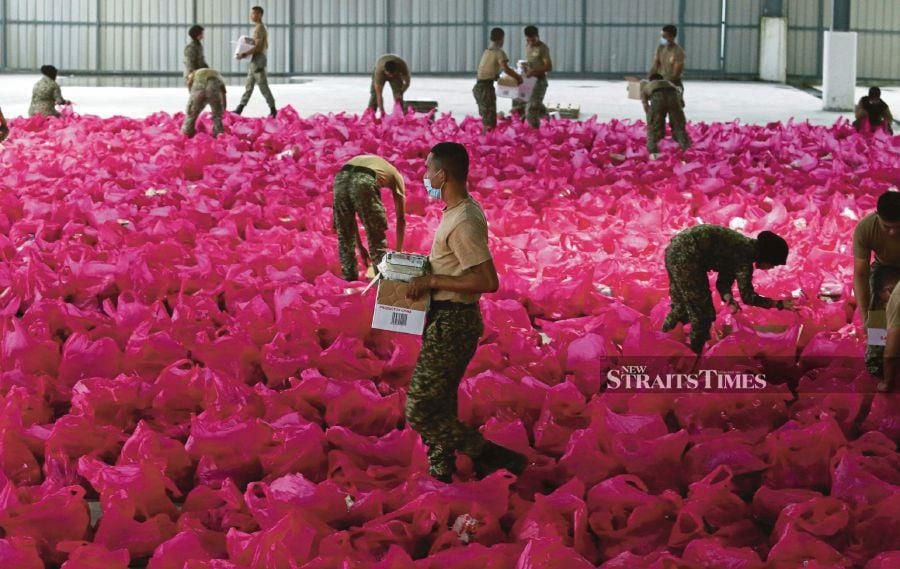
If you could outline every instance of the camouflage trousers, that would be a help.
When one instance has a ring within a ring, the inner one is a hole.
[[[671,331],[678,323],[690,324],[690,345],[695,352],[700,353],[710,337],[710,329],[716,317],[716,313],[711,294],[707,272],[694,261],[699,255],[691,246],[679,245],[666,248],[665,262],[669,280],[671,307],[663,325],[663,332]]]
[[[359,239],[359,235],[356,217],[361,218],[368,241],[369,251],[373,264],[377,265],[385,254],[386,246],[387,216],[373,173],[343,170],[335,176],[333,192],[333,207],[334,225],[338,239],[338,253],[341,265],[343,279],[353,282],[359,278],[359,267],[356,255],[356,244]]]
[[[869,345],[867,343],[865,354],[865,365],[868,372],[880,378],[884,376],[884,354],[885,346]],[[870,293],[870,311],[875,310],[884,310],[886,306],[880,299],[879,292],[875,289],[876,273],[884,269],[885,266],[878,262],[871,264],[870,271],[869,285]],[[867,315],[861,315],[864,321],[867,319]]]
[[[209,81],[205,89],[192,89],[185,118],[182,129],[183,134],[189,137],[194,137],[196,122],[204,109],[208,104],[212,110],[213,136],[223,133],[222,119],[224,111],[224,98],[222,94],[222,84],[217,81]]]
[[[433,303],[423,337],[423,345],[407,390],[406,417],[408,424],[419,433],[427,446],[431,474],[436,477],[450,477],[454,468],[456,450],[474,458],[480,455],[486,447],[486,441],[476,429],[461,422],[458,417],[458,387],[468,365],[475,353],[483,328],[479,304]]]
[[[253,92],[255,86],[258,85],[260,91],[264,97],[270,109],[275,109],[275,101],[268,84],[266,67],[267,65],[267,58],[265,54],[257,54],[252,57],[245,84],[245,90],[240,102],[241,108],[248,104]]]
[[[544,104],[544,99],[548,86],[548,81],[546,76],[540,76],[537,81],[527,103],[525,111],[525,116],[527,121],[531,127],[536,128],[540,127],[540,120],[548,115],[548,111]]]
[[[690,146],[690,141],[686,131],[685,116],[683,111],[681,97],[673,88],[657,90],[650,95],[650,110],[647,117],[647,148],[650,153],[658,153],[658,141],[665,137],[666,117],[668,116],[673,138],[677,141],[683,150]]]
[[[403,86],[402,78],[398,77],[388,80],[395,103],[399,101],[405,113],[406,109],[406,106],[403,100],[403,94],[402,90]],[[370,88],[370,97],[368,105],[368,109],[377,110],[377,100],[374,80]]]
[[[479,113],[485,130],[489,130],[495,128],[497,123],[497,98],[493,80],[477,80],[476,84],[473,89],[473,94],[478,106]]]

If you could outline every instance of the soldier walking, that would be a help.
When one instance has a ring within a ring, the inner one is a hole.
[[[262,21],[264,10],[259,6],[254,6],[251,10],[250,19],[255,25],[252,35],[255,47],[250,51],[241,55],[239,59],[251,58],[250,65],[245,85],[245,91],[235,111],[236,114],[241,114],[251,98],[254,88],[257,84],[269,107],[271,117],[275,117],[277,113],[274,98],[269,88],[266,68],[267,64],[268,36],[267,28]]]
[[[442,142],[432,148],[426,162],[425,188],[430,198],[442,200],[445,204],[429,257],[433,273],[410,281],[408,297],[415,300],[430,293],[431,301],[422,346],[407,392],[406,420],[421,436],[428,448],[430,475],[449,483],[455,468],[455,453],[459,451],[473,458],[478,476],[484,476],[500,468],[506,468],[515,474],[521,473],[527,463],[524,456],[485,440],[476,429],[461,422],[458,417],[457,396],[459,384],[477,347],[484,328],[478,302],[481,294],[498,291],[499,282],[488,244],[488,226],[482,207],[468,194],[467,183],[469,160],[465,147],[458,143]]]

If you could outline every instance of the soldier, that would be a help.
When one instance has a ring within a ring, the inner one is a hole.
[[[529,25],[524,30],[526,41],[526,58],[527,62],[526,77],[536,77],[537,81],[527,103],[525,111],[526,121],[534,128],[538,128],[540,124],[540,119],[548,114],[543,102],[548,86],[547,74],[553,69],[549,48],[540,40],[537,26]]]
[[[0,143],[4,142],[8,138],[10,131],[6,120],[1,109],[0,112]]]
[[[900,269],[892,267],[883,267],[878,271],[874,272],[872,276],[872,299],[871,311],[884,310],[891,297],[892,292],[900,280]],[[865,361],[867,370],[876,377],[883,378],[884,374],[884,357],[885,349],[883,345],[875,345],[867,342]],[[871,324],[871,312],[865,320],[867,333],[869,328],[881,327],[881,323],[875,327]]]
[[[652,65],[647,78],[660,74],[664,80],[671,82],[681,89],[680,97],[682,106],[684,106],[683,96],[684,88],[682,81],[682,76],[684,68],[686,55],[682,47],[676,43],[677,27],[671,24],[663,27],[661,31],[660,44],[656,49]]]
[[[393,194],[397,219],[396,235],[397,239],[397,250],[402,250],[405,232],[405,185],[402,176],[396,168],[385,159],[374,155],[360,155],[348,161],[335,176],[334,183],[333,208],[334,224],[338,237],[338,251],[344,280],[357,281],[359,276],[355,247],[359,245],[367,266],[370,259],[375,267],[380,262],[386,251],[385,235],[388,225],[385,210],[379,191],[383,187],[390,188]],[[369,252],[363,249],[360,241],[356,218],[357,214],[362,221],[369,244]]]
[[[861,320],[865,322],[872,304],[871,299],[879,294],[875,286],[876,280],[880,280],[878,273],[886,267],[900,268],[900,193],[888,191],[882,194],[877,201],[876,210],[860,220],[855,228],[853,238],[854,273],[853,282],[855,296],[859,307]]]
[[[368,108],[374,110],[379,111],[385,116],[383,93],[385,83],[390,83],[395,104],[399,103],[403,106],[403,95],[410,86],[411,78],[409,68],[406,62],[397,55],[389,54],[382,56],[377,60],[373,71]]]
[[[33,89],[32,101],[29,110],[29,116],[33,116],[37,114],[59,117],[60,113],[55,109],[56,105],[70,105],[70,101],[63,99],[60,88],[56,80],[59,71],[52,65],[45,65],[41,67],[41,72],[44,76],[36,83]]]
[[[673,83],[662,79],[662,75],[656,74],[651,76],[651,81],[642,81],[641,92],[642,102],[647,118],[647,148],[654,159],[658,152],[658,141],[665,136],[666,118],[668,115],[673,137],[685,151],[691,144],[685,128],[685,118],[681,103],[680,88]]]
[[[186,46],[184,50],[184,76],[187,84],[191,74],[196,70],[209,67],[205,59],[202,42],[204,34],[204,27],[197,25],[190,27],[189,34],[191,40]],[[189,91],[192,89],[188,86]]]
[[[213,137],[223,132],[222,118],[226,105],[226,90],[224,80],[217,70],[209,68],[203,68],[192,72],[188,79],[188,86],[190,90],[190,97],[182,131],[187,137],[193,137],[195,133],[195,124],[204,108],[209,104],[213,117]]]
[[[245,91],[238,106],[234,112],[240,115],[249,101],[254,89],[257,84],[269,107],[271,117],[275,117],[277,113],[274,99],[268,85],[266,67],[267,63],[268,35],[267,29],[262,20],[264,12],[263,8],[255,5],[251,10],[250,19],[255,25],[252,35],[255,47],[250,51],[241,55],[239,59],[251,57],[250,65],[245,86]]]
[[[881,91],[879,87],[874,86],[869,89],[868,95],[861,97],[855,108],[855,120],[853,124],[857,131],[864,132],[871,132],[882,129],[889,134],[893,134],[892,126],[893,118],[888,105],[881,98]]]
[[[478,105],[479,113],[482,119],[484,132],[495,129],[497,122],[497,114],[496,107],[497,97],[494,83],[499,76],[501,69],[520,84],[524,81],[521,76],[509,66],[509,60],[502,48],[504,43],[505,33],[501,28],[493,28],[490,33],[491,46],[484,51],[478,68],[476,84],[473,89],[473,94]]]
[[[793,309],[793,299],[774,300],[760,296],[754,291],[752,280],[754,265],[759,269],[766,270],[787,263],[788,245],[782,238],[771,232],[763,230],[755,240],[725,227],[704,224],[689,228],[674,236],[665,252],[665,262],[670,281],[671,309],[663,324],[663,332],[671,331],[679,323],[691,325],[690,346],[699,355],[710,336],[709,330],[717,315],[709,289],[707,273],[711,270],[718,272],[716,287],[723,301],[735,312],[741,309],[731,293],[735,279],[744,304],[766,308]]]
[[[468,364],[475,352],[484,327],[478,303],[481,294],[498,291],[499,284],[488,242],[488,227],[482,208],[466,191],[469,160],[465,147],[457,143],[442,142],[432,148],[426,162],[425,186],[429,196],[445,202],[441,221],[436,232],[430,256],[433,273],[410,281],[408,297],[415,300],[429,293],[432,298],[421,350],[407,392],[406,417],[409,424],[419,432],[427,445],[431,475],[448,483],[455,468],[455,452],[460,451],[474,459],[477,474],[483,476],[503,466],[518,475],[525,466],[525,457],[486,441],[476,429],[461,422],[457,415],[457,390]]]

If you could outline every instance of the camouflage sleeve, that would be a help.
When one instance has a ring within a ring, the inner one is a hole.
[[[58,83],[54,82],[53,91],[53,95],[55,103],[60,105],[66,103],[61,94],[61,89]]]
[[[722,271],[717,274],[716,288],[723,300],[726,301],[725,296],[732,294],[732,288],[736,278],[734,272],[730,271]]]
[[[744,304],[750,306],[756,306],[766,308],[773,308],[776,303],[773,299],[767,298],[757,294],[754,289],[752,281],[753,268],[752,265],[743,265],[736,271],[736,276],[738,283],[738,287],[741,298]]]

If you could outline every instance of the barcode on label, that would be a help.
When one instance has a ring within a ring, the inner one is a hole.
[[[408,314],[398,312],[394,312],[391,316],[391,326],[400,326],[404,327],[407,326],[407,320]]]

